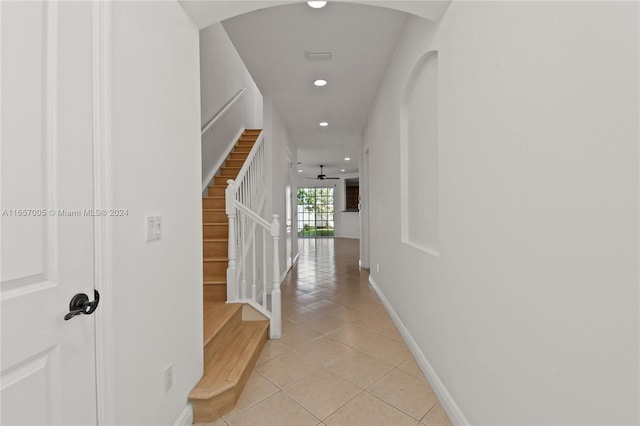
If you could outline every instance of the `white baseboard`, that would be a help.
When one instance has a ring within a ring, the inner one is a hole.
[[[297,262],[299,258],[299,253],[293,258],[292,265],[281,274],[280,279],[280,283],[282,283],[285,279],[291,269]]]
[[[193,423],[193,408],[191,404],[189,403],[183,410],[177,419],[174,423],[174,426],[191,426]]]
[[[375,282],[371,276],[369,276],[369,283],[384,306],[389,315],[398,329],[409,349],[413,355],[426,378],[436,394],[442,406],[448,415],[451,421],[455,425],[466,426],[470,424],[453,398],[444,385],[424,354],[415,341],[385,296]]]

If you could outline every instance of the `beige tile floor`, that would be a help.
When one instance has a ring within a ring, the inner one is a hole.
[[[386,312],[368,284],[368,272],[358,268],[358,240],[340,239],[302,239],[299,244],[300,258],[282,285],[283,335],[281,339],[268,341],[234,410],[212,424],[218,426],[254,425],[301,426],[306,425],[389,426],[412,425],[437,426],[452,425]]]

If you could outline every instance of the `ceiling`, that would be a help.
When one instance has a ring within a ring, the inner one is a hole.
[[[325,174],[339,175],[342,168],[347,173],[357,171],[360,146],[360,135],[366,123],[366,118],[396,44],[406,18],[406,13],[378,7],[346,3],[329,2],[323,9],[313,9],[303,3],[268,8],[245,14],[223,21],[223,25],[263,95],[271,98],[298,147],[298,160],[304,176],[316,176],[319,172],[319,164],[325,164]],[[306,62],[305,51],[320,52],[331,52],[331,62]],[[314,79],[325,79],[329,83],[324,87],[314,87]],[[318,124],[323,120],[330,125],[322,128]],[[344,157],[350,157],[352,161],[345,161]]]

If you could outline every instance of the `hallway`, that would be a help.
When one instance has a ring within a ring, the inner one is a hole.
[[[450,425],[449,421],[394,325],[368,284],[368,271],[358,269],[358,239],[300,239],[300,259],[282,284],[283,324],[283,338],[268,341],[234,410],[213,425],[319,425],[415,425],[438,426]]]

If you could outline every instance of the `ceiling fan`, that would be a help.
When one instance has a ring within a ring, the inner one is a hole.
[[[310,177],[305,178],[307,179],[320,180],[324,180],[335,179],[337,180],[341,178],[337,177],[328,177],[324,174],[323,173],[323,165],[320,165],[320,174],[315,177],[316,178]]]

